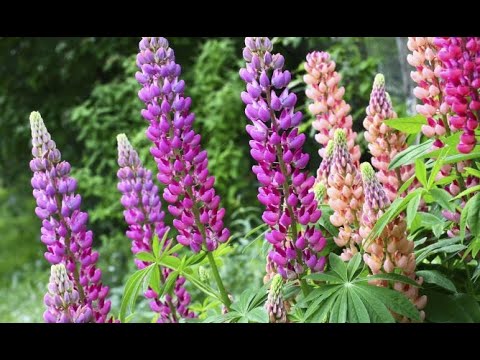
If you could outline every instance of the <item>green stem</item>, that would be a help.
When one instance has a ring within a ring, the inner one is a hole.
[[[221,278],[213,256],[212,252],[208,251],[207,254],[208,259],[216,282],[219,290],[220,291],[223,302],[227,309],[228,310],[230,310],[231,302],[226,291]]]
[[[308,285],[305,280],[306,279],[300,279],[300,286],[302,291],[304,295],[305,296],[306,296],[310,293],[310,289]]]

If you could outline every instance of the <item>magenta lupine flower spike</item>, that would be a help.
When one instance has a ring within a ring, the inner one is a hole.
[[[417,112],[427,118],[427,125],[422,125],[422,131],[426,137],[436,137],[437,139],[434,145],[441,148],[443,144],[438,138],[446,133],[446,129],[442,117],[448,112],[448,107],[442,98],[442,94],[444,87],[444,83],[439,76],[443,66],[438,58],[438,49],[433,42],[434,37],[409,37],[407,45],[412,54],[407,55],[407,62],[417,70],[411,72],[411,78],[417,83],[417,87],[413,91],[415,96],[423,102],[416,106]]]
[[[259,163],[252,168],[260,184],[258,199],[266,208],[262,217],[270,229],[266,234],[266,239],[274,246],[268,256],[276,266],[279,273],[285,278],[295,278],[307,270],[306,266],[315,272],[322,271],[325,263],[325,258],[318,255],[325,245],[326,241],[321,232],[313,227],[321,215],[313,189],[315,178],[305,171],[309,158],[308,154],[302,152],[302,147],[305,141],[305,134],[298,134],[298,126],[302,118],[302,113],[293,111],[298,97],[294,93],[290,93],[287,87],[292,77],[288,70],[283,70],[284,58],[281,54],[272,54],[272,45],[270,39],[263,37],[246,37],[243,55],[247,67],[240,70],[240,76],[246,83],[247,92],[242,92],[241,97],[246,106],[245,114],[253,125],[247,125],[246,129],[252,139],[250,143],[252,157]]]
[[[335,212],[330,216],[330,220],[333,225],[340,228],[338,236],[334,238],[335,243],[340,247],[344,248],[341,258],[345,261],[349,260],[358,250],[357,246],[361,241],[358,231],[358,225],[363,198],[363,190],[361,176],[353,162],[347,147],[347,142],[345,131],[341,129],[336,129],[334,136],[334,147],[327,187],[328,204]]]
[[[387,126],[383,121],[398,117],[393,109],[390,98],[385,90],[385,80],[383,74],[377,74],[375,78],[370,98],[370,103],[366,110],[367,116],[364,120],[363,124],[366,130],[364,136],[368,143],[368,147],[372,156],[372,164],[378,171],[377,176],[384,187],[388,197],[392,202],[397,196],[397,192],[400,187],[400,183],[409,179],[414,174],[414,169],[412,165],[407,165],[400,168],[398,173],[392,170],[388,170],[388,166],[395,156],[406,148],[406,134]]]
[[[94,322],[105,322],[107,316],[110,309],[110,301],[105,300],[109,290],[108,286],[103,286],[101,282],[101,270],[96,268],[99,253],[92,250],[93,233],[86,228],[88,214],[80,210],[81,196],[75,193],[77,183],[75,179],[69,176],[70,172],[70,163],[61,160],[61,155],[44,124],[43,120],[38,112],[31,112],[30,119],[34,159],[30,160],[30,167],[34,174],[31,182],[37,206],[34,213],[42,220],[41,241],[48,247],[44,257],[53,265],[64,264],[74,289],[79,293],[79,307],[88,307],[92,311]]]
[[[450,127],[453,131],[459,130],[463,131],[457,149],[463,153],[470,153],[476,145],[475,131],[478,127],[479,123],[479,119],[480,101],[479,97],[480,81],[480,38],[476,37],[449,37],[445,38],[434,38],[434,44],[439,48],[438,57],[443,64],[444,69],[440,72],[440,76],[445,82],[445,101],[452,113],[448,118]]]
[[[143,117],[150,123],[146,135],[154,144],[151,150],[159,169],[158,180],[167,186],[163,192],[163,198],[169,203],[168,210],[175,217],[173,224],[178,231],[177,241],[185,246],[190,246],[193,252],[198,252],[203,248],[209,252],[217,248],[218,244],[227,241],[229,237],[229,230],[223,226],[224,208],[219,208],[220,196],[215,194],[214,184],[216,178],[209,176],[208,167],[207,152],[201,150],[200,143],[201,136],[193,131],[194,114],[190,112],[191,99],[184,96],[185,81],[179,79],[181,68],[175,61],[175,55],[165,38],[145,37],[139,43],[140,52],[137,56],[137,65],[140,70],[136,74],[136,78],[142,87],[138,94],[147,107],[141,111]]]
[[[355,145],[356,133],[352,131],[352,116],[349,115],[351,108],[343,99],[345,88],[339,85],[341,79],[341,75],[335,71],[336,64],[330,57],[330,53],[315,51],[308,54],[306,58],[305,69],[307,73],[304,77],[304,81],[307,85],[306,96],[314,101],[309,106],[309,110],[316,118],[312,125],[318,132],[315,137],[318,142],[326,148],[329,140],[333,140],[335,130],[342,127],[346,132],[348,147],[354,163],[358,165],[360,157],[360,149],[358,145]],[[325,148],[323,148],[318,152],[323,159],[325,156]]]
[[[51,266],[51,274],[48,286],[48,291],[44,298],[47,309],[44,313],[44,320],[48,323],[84,323],[93,322],[93,316],[92,311],[89,306],[81,305],[78,291],[74,289],[73,283],[68,276],[67,271],[63,263]]]
[[[152,241],[155,234],[161,240],[168,229],[164,224],[164,213],[161,209],[161,203],[158,193],[158,188],[153,182],[151,171],[143,167],[137,153],[128,140],[125,134],[117,135],[118,148],[118,163],[120,167],[117,173],[119,180],[118,189],[122,194],[121,203],[125,207],[124,216],[129,228],[125,234],[132,240],[132,253],[136,254],[140,252],[152,252]],[[152,288],[146,291],[145,296],[152,300],[150,304],[151,309],[159,314],[158,323],[178,322],[177,315],[186,318],[194,317],[193,312],[189,311],[190,296],[183,285],[186,280],[180,276],[176,281],[173,297],[168,294],[163,302]],[[143,269],[151,263],[135,259],[137,268]],[[165,267],[162,271],[162,278],[166,281],[172,270]],[[165,246],[169,245],[170,240],[166,240]]]
[[[416,262],[414,252],[414,242],[407,240],[406,223],[403,215],[401,214],[391,222],[387,226],[380,237],[374,240],[364,247],[365,252],[363,257],[365,262],[369,267],[373,274],[384,273],[392,273],[395,269],[399,269],[404,275],[414,280],[420,285],[424,282],[422,277],[417,278],[415,272]],[[372,229],[379,218],[390,204],[389,200],[373,169],[369,163],[363,163],[361,166],[361,172],[363,180],[365,199],[361,219],[360,234],[363,239],[367,239]],[[393,287],[398,291],[404,293],[419,310],[421,310],[425,307],[427,300],[426,295],[420,296],[418,287],[412,286],[404,283],[396,282]],[[388,282],[384,281],[374,281],[375,284],[382,286],[388,286]],[[424,311],[419,312],[423,321],[425,315]],[[409,321],[406,318],[398,317],[402,321]]]

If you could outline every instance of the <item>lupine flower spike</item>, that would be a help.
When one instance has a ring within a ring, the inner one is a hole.
[[[152,241],[155,234],[161,240],[168,229],[164,224],[163,219],[165,214],[161,209],[161,204],[158,192],[158,188],[153,182],[151,171],[143,167],[137,153],[123,133],[117,136],[118,148],[118,163],[120,167],[117,173],[119,180],[118,189],[122,194],[121,203],[125,207],[124,216],[129,228],[125,234],[132,240],[132,253],[152,252]],[[151,309],[159,314],[158,323],[178,322],[177,316],[188,318],[194,317],[194,314],[187,309],[190,302],[190,296],[183,285],[186,279],[179,277],[176,281],[175,288],[172,295],[167,294],[164,302],[158,298],[158,294],[152,289],[148,289],[145,296],[153,300],[150,304]],[[143,269],[151,263],[135,259],[137,268]],[[163,283],[167,280],[171,270],[165,267],[162,271]],[[167,240],[164,246],[168,246],[171,240]]]
[[[341,258],[345,261],[349,260],[358,250],[357,246],[361,241],[358,231],[358,227],[361,208],[363,201],[363,192],[361,176],[353,162],[348,149],[345,131],[341,129],[336,129],[334,137],[334,149],[328,181],[327,192],[329,206],[335,211],[330,217],[331,223],[335,226],[340,228],[338,236],[334,240],[337,245],[344,248]]]
[[[388,197],[392,202],[397,196],[397,192],[403,182],[409,179],[414,174],[414,168],[410,165],[403,166],[398,171],[388,170],[388,166],[395,156],[406,148],[406,135],[397,130],[388,127],[384,121],[385,120],[398,117],[393,109],[390,98],[385,90],[385,80],[383,74],[377,74],[375,78],[370,98],[370,103],[366,110],[367,116],[364,120],[363,124],[366,130],[364,136],[368,143],[368,147],[372,156],[372,164],[378,171],[378,178],[384,187]]]
[[[273,278],[269,289],[267,301],[265,305],[269,318],[269,323],[287,323],[287,310],[284,303],[282,291],[283,291],[283,285],[284,279],[277,273]]]
[[[146,135],[153,143],[151,150],[159,169],[158,180],[166,186],[163,192],[163,198],[169,203],[168,210],[174,217],[173,224],[178,231],[177,241],[185,246],[189,246],[193,252],[198,252],[203,248],[208,251],[216,250],[218,243],[226,242],[229,237],[229,231],[223,224],[225,209],[219,208],[220,196],[215,194],[214,184],[216,178],[209,176],[207,152],[201,150],[200,143],[201,136],[193,131],[194,114],[190,112],[191,99],[184,96],[185,81],[179,79],[181,68],[175,61],[175,55],[165,38],[145,37],[139,42],[140,51],[137,57],[137,65],[140,70],[136,74],[136,79],[143,86],[138,95],[146,106],[142,111],[142,116],[150,123]]]
[[[406,228],[406,223],[403,215],[401,214],[389,223],[379,238],[375,239],[368,243],[364,242],[364,248],[365,252],[363,258],[373,274],[383,273],[392,273],[395,269],[399,269],[402,274],[414,280],[420,285],[424,282],[422,277],[417,278],[415,272],[416,262],[414,252],[414,246],[413,242],[407,239]],[[378,180],[373,169],[369,163],[363,163],[361,166],[361,172],[363,180],[365,197],[361,219],[360,235],[364,240],[368,238],[372,229],[379,218],[390,204],[390,202],[382,186]],[[394,285],[394,289],[405,294],[419,310],[421,310],[425,307],[427,300],[426,295],[420,296],[418,287],[412,286],[404,283],[396,282]],[[375,281],[376,285],[387,286],[388,283],[384,281]],[[423,321],[425,315],[424,311],[419,312]],[[405,318],[400,318],[401,321],[409,321]]]
[[[81,305],[78,291],[74,289],[73,283],[68,276],[67,271],[63,263],[51,266],[51,274],[48,286],[48,292],[43,299],[47,308],[44,314],[44,320],[48,323],[84,323],[93,322],[93,316],[92,311],[89,306]]]
[[[457,149],[463,153],[470,153],[476,145],[475,131],[478,127],[479,121],[480,100],[479,96],[480,82],[480,38],[474,37],[449,37],[445,38],[434,38],[434,44],[439,48],[438,57],[443,65],[444,69],[440,72],[440,76],[445,83],[445,101],[449,109],[453,113],[448,116],[450,128],[454,131],[460,130],[463,131]]]
[[[266,238],[274,247],[268,255],[283,278],[295,279],[309,269],[314,272],[323,271],[326,258],[318,255],[325,245],[326,241],[321,232],[313,227],[321,216],[313,189],[315,178],[305,171],[309,158],[308,154],[302,152],[302,147],[305,141],[305,134],[298,134],[298,126],[302,118],[302,113],[294,110],[297,99],[295,94],[289,92],[288,88],[291,78],[290,72],[284,69],[284,57],[280,54],[272,54],[272,43],[268,38],[256,37],[246,37],[243,55],[247,67],[240,70],[240,76],[247,84],[246,90],[240,96],[246,105],[245,114],[252,124],[247,126],[247,131],[251,137],[251,156],[259,163],[252,168],[260,184],[258,199],[266,208],[262,217],[270,229],[266,234]]]
[[[318,131],[315,138],[323,147],[319,151],[320,157],[325,158],[325,148],[330,140],[333,140],[335,130],[341,128],[346,131],[346,135],[348,147],[353,162],[358,166],[358,162],[360,158],[360,149],[358,145],[355,145],[356,133],[352,131],[352,117],[349,113],[351,108],[343,99],[345,88],[339,85],[341,79],[341,75],[335,71],[336,64],[330,57],[329,53],[316,51],[308,54],[306,58],[305,69],[307,73],[304,77],[304,81],[307,85],[306,96],[314,101],[309,106],[309,110],[315,117],[313,124],[314,129]]]
[[[414,95],[423,102],[415,107],[417,112],[427,118],[427,125],[422,125],[422,131],[425,136],[437,138],[434,144],[435,147],[443,147],[442,141],[438,138],[446,133],[446,125],[442,119],[448,110],[447,104],[443,101],[442,94],[444,87],[444,83],[439,76],[443,66],[438,58],[438,49],[433,42],[434,37],[409,37],[407,45],[409,50],[413,53],[407,56],[408,63],[417,69],[411,72],[411,78],[418,84],[414,91]]]
[[[65,266],[69,280],[79,296],[78,307],[87,314],[91,311],[93,318],[93,322],[105,322],[110,309],[110,301],[105,301],[109,288],[101,283],[101,270],[96,268],[99,253],[92,250],[93,233],[87,229],[88,214],[80,210],[81,196],[75,193],[77,186],[76,180],[70,176],[70,163],[61,160],[61,155],[44,124],[42,117],[38,112],[31,112],[30,119],[33,149],[32,153],[34,157],[30,162],[30,167],[33,172],[33,177],[31,181],[33,192],[37,205],[35,213],[42,221],[41,240],[46,246],[45,258],[53,265],[61,264]],[[50,317],[48,321],[54,319]]]

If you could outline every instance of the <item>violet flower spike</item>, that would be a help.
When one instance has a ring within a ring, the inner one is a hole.
[[[137,95],[146,104],[141,115],[150,123],[146,135],[153,144],[151,150],[158,167],[158,180],[167,186],[163,192],[163,198],[169,203],[168,210],[174,217],[173,224],[178,231],[177,241],[184,246],[189,246],[193,252],[199,252],[202,248],[210,252],[216,249],[219,243],[227,242],[230,233],[223,223],[225,208],[219,208],[220,196],[216,195],[214,187],[215,178],[209,175],[207,153],[200,148],[201,136],[193,131],[194,114],[190,112],[191,99],[184,96],[185,81],[179,79],[181,68],[175,61],[175,55],[165,38],[145,37],[139,42],[140,51],[137,57],[137,65],[140,70],[136,74],[136,79],[143,86]]]
[[[151,253],[153,236],[157,235],[159,239],[163,238],[168,229],[164,223],[164,213],[161,209],[161,202],[158,193],[158,188],[153,182],[151,171],[143,167],[137,153],[128,140],[125,134],[117,135],[118,148],[118,163],[120,167],[117,173],[119,180],[118,189],[122,194],[121,203],[125,207],[124,218],[129,227],[126,234],[132,241],[132,253],[146,252]],[[180,317],[191,318],[196,315],[189,310],[190,296],[183,285],[186,280],[182,277],[177,277],[173,296],[167,295],[165,300],[160,299],[153,289],[149,288],[145,294],[147,298],[152,299],[150,306],[153,311],[159,314],[158,322],[163,323],[178,322],[177,313]],[[134,259],[138,269],[144,269],[150,262]],[[168,268],[163,268],[161,277],[165,283],[172,270]],[[167,239],[164,246],[168,246],[171,240]]]
[[[81,196],[75,193],[77,186],[76,180],[70,176],[70,163],[61,160],[61,155],[44,124],[42,117],[38,112],[31,112],[30,119],[33,146],[32,151],[34,158],[30,162],[30,167],[33,172],[33,177],[31,181],[33,192],[37,205],[35,213],[42,221],[41,240],[46,246],[45,258],[53,265],[60,264],[64,265],[74,290],[78,292],[79,296],[78,307],[89,308],[93,315],[93,322],[105,322],[110,309],[111,303],[106,300],[109,288],[101,283],[102,270],[95,268],[99,253],[92,250],[93,232],[87,229],[88,214],[80,210]]]
[[[240,69],[240,76],[246,83],[246,91],[241,93],[241,97],[246,106],[245,113],[251,124],[245,127],[252,139],[250,143],[252,156],[258,163],[252,169],[261,185],[258,196],[259,200],[266,208],[261,219],[271,228],[266,234],[266,239],[274,246],[268,256],[283,278],[294,279],[306,272],[308,267],[313,272],[323,271],[326,258],[318,254],[325,247],[326,241],[321,232],[313,227],[321,215],[313,189],[315,178],[305,171],[309,158],[308,154],[301,152],[306,136],[298,133],[298,126],[302,118],[302,113],[294,110],[297,99],[296,95],[288,90],[291,77],[290,71],[284,69],[284,57],[280,54],[271,54],[273,47],[271,41],[264,37],[245,38],[246,47],[243,52],[247,67]]]

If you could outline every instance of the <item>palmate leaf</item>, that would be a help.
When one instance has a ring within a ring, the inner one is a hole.
[[[457,292],[456,288],[453,282],[450,280],[444,275],[438,271],[434,270],[421,270],[416,272],[417,276],[422,277],[426,283],[429,283],[434,284],[455,293]]]
[[[332,253],[329,258],[331,267],[329,272],[309,275],[305,278],[317,281],[321,281],[326,283],[315,289],[311,293],[298,303],[296,307],[307,307],[303,317],[306,322],[324,322],[328,321],[332,323],[339,322],[395,322],[390,310],[414,320],[419,320],[419,313],[415,307],[405,295],[395,290],[368,284],[369,280],[385,280],[393,282],[402,282],[414,286],[419,286],[415,281],[405,276],[393,273],[389,274],[379,274],[372,276],[364,276],[359,272],[361,261],[361,256],[358,252],[347,265],[338,255]]]
[[[415,115],[417,116],[409,117],[399,118],[384,120],[387,125],[392,128],[400,131],[406,134],[417,134],[421,131],[421,127],[428,123],[425,117],[421,115]]]

